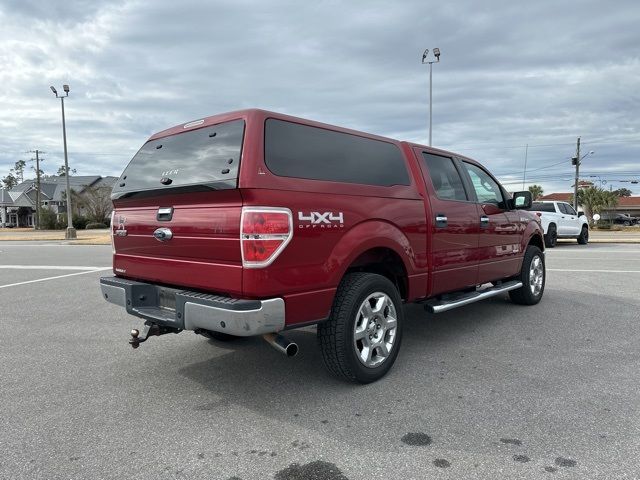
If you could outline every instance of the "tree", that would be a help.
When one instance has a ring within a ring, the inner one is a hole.
[[[82,208],[87,212],[87,216],[91,222],[100,223],[104,223],[109,216],[113,208],[111,200],[111,187],[102,186],[104,187],[87,187],[80,195],[72,190],[72,196],[76,207]]]
[[[17,178],[11,173],[10,172],[7,176],[2,179],[2,181],[4,185],[7,190],[11,190],[14,187],[19,183]]]
[[[620,188],[618,189],[613,191],[612,193],[619,197],[629,197],[632,195],[632,191],[626,188]]]
[[[60,176],[64,176],[66,175],[65,171],[65,167],[66,166],[62,165],[58,168],[56,175]],[[69,169],[69,172],[70,176],[75,175],[77,171],[76,169]]]
[[[22,183],[24,180],[24,171],[26,167],[26,161],[24,160],[18,160],[10,171],[18,181],[18,183]]]
[[[535,185],[530,185],[528,188],[529,192],[531,192],[533,200],[536,200],[540,198],[543,194],[543,188],[539,185],[537,185],[533,184]]]
[[[591,217],[596,213],[600,213],[604,210],[612,210],[617,206],[619,198],[615,193],[596,187],[590,187],[578,190],[578,204],[582,206],[587,216]],[[573,202],[573,198],[571,198],[571,202]]]

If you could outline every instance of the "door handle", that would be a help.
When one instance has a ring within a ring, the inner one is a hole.
[[[443,214],[436,214],[435,219],[435,226],[439,228],[442,228],[447,226],[448,220],[447,216]]]
[[[489,226],[489,217],[484,215],[480,217],[480,223],[482,228],[485,228]]]

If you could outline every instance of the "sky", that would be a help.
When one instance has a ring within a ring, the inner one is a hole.
[[[640,196],[640,167],[640,2],[634,1],[455,1],[324,1],[304,2],[273,0],[179,1],[0,0],[0,157],[0,177],[4,177],[17,160],[33,158],[29,150],[44,150],[42,169],[52,175],[63,162],[61,107],[48,86],[70,84],[70,96],[65,100],[69,162],[79,175],[118,175],[150,135],[171,126],[218,113],[252,107],[262,108],[395,138],[423,143],[428,141],[429,66],[420,63],[424,49],[440,48],[440,62],[433,65],[433,145],[474,158],[488,167],[510,191],[522,189],[525,158],[527,164],[526,185],[541,184],[546,193],[571,191],[573,172],[570,158],[576,154],[576,138],[581,137],[583,159],[580,176],[606,188],[628,188]]]

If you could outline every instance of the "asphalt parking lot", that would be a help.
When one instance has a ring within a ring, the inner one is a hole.
[[[335,380],[324,369],[312,327],[289,334],[301,346],[298,357],[287,359],[256,337],[223,344],[189,333],[152,338],[135,351],[127,343],[129,329],[142,323],[101,299],[97,281],[101,275],[109,274],[111,247],[4,242],[0,244],[0,452],[0,479],[183,479],[418,479],[559,478],[628,479],[640,477],[640,245],[591,244],[585,247],[569,242],[547,251],[548,282],[542,303],[533,307],[515,306],[504,296],[435,316],[426,314],[419,306],[408,306],[403,349],[390,375],[375,384],[360,387]]]

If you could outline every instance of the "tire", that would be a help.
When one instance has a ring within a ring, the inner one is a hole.
[[[317,336],[324,363],[330,372],[337,376],[352,382],[361,383],[371,383],[383,377],[391,368],[397,357],[402,338],[403,316],[402,300],[395,285],[385,277],[377,274],[359,272],[346,275],[339,285],[328,320],[318,325]]]
[[[623,225],[625,226],[629,226],[632,224],[628,221],[624,221]]]
[[[515,279],[522,281],[523,286],[518,289],[509,291],[509,296],[514,303],[525,305],[535,305],[541,300],[544,290],[546,277],[545,260],[542,252],[537,246],[529,245],[526,250],[520,274]]]
[[[557,229],[555,225],[556,224],[550,224],[548,228],[548,231],[546,235],[544,235],[544,239],[545,247],[549,248],[553,248],[556,246],[557,242]]]
[[[197,333],[209,339],[212,339],[223,342],[227,342],[236,340],[241,337],[236,336],[220,332],[201,329]]]
[[[589,233],[587,225],[583,225],[580,235],[577,238],[577,243],[581,245],[585,245],[588,243],[589,237]]]

